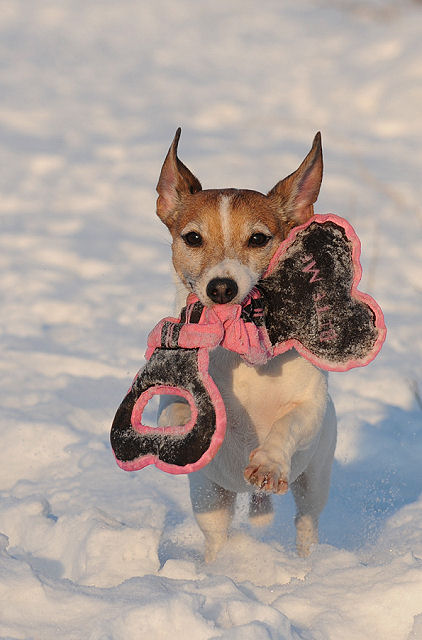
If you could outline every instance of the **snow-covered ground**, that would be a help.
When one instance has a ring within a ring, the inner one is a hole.
[[[0,633],[1,640],[137,640],[141,638],[260,640],[421,640],[422,634],[422,346],[420,323],[422,307],[422,4],[408,0],[286,0],[199,2],[192,0],[1,0],[0,15],[0,284],[1,288]],[[201,563],[201,537],[190,510],[186,478],[167,475],[151,468],[130,475],[118,469],[109,447],[109,429],[114,413],[142,360],[148,331],[172,306],[169,238],[154,213],[155,186],[163,158],[177,126],[183,126],[180,154],[207,187],[237,186],[265,190],[296,168],[308,150],[316,130],[323,131],[325,174],[318,210],[348,217],[363,241],[363,286],[384,308],[389,334],[381,355],[368,368],[330,376],[340,427],[331,496],[321,523],[322,543],[308,560],[298,559],[293,550],[293,505],[289,495],[278,500],[275,522],[266,531],[250,530],[241,499],[231,541],[213,565]]]

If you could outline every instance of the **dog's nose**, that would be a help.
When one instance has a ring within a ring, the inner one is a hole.
[[[214,302],[220,304],[225,304],[234,299],[238,292],[238,287],[235,281],[229,278],[214,278],[208,283],[206,291],[209,298]]]

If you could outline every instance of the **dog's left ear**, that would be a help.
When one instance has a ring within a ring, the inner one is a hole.
[[[268,196],[277,206],[284,221],[287,222],[290,228],[301,224],[307,221],[313,214],[313,204],[317,199],[321,185],[323,169],[321,138],[320,132],[318,132],[315,137],[310,151],[298,169],[293,173],[279,182],[269,191]]]
[[[157,202],[157,214],[160,218],[167,226],[171,226],[175,211],[182,198],[187,195],[195,193],[202,190],[201,183],[179,159],[177,155],[178,144],[181,132],[180,126],[176,132],[174,139],[171,145],[161,170],[160,177],[156,188],[159,195]]]

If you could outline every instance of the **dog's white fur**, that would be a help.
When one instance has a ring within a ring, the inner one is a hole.
[[[269,521],[272,512],[270,493],[284,494],[291,487],[296,503],[296,540],[298,553],[303,556],[308,554],[312,545],[318,541],[318,519],[328,497],[331,469],[336,440],[336,419],[333,405],[327,391],[327,376],[292,350],[271,360],[264,366],[248,367],[238,355],[219,347],[210,353],[210,372],[223,398],[227,415],[227,429],[225,439],[215,458],[203,469],[189,475],[191,499],[196,519],[205,537],[205,560],[213,560],[227,538],[237,492],[251,492],[250,512],[251,520],[261,524]],[[286,229],[277,232],[272,212],[262,210],[261,194],[253,192],[235,192],[241,211],[234,204],[234,191],[208,192],[201,201],[204,206],[190,209],[184,193],[186,180],[190,186],[190,195],[201,190],[200,184],[177,157],[177,134],[164,164],[158,187],[158,214],[172,232],[174,252],[173,261],[186,292],[193,289],[204,304],[211,304],[206,288],[209,281],[216,277],[229,277],[237,283],[239,291],[233,302],[240,302],[260,278]],[[313,148],[297,172],[278,184],[267,196],[279,212],[278,217],[297,224],[304,217],[312,215],[312,204],[318,194],[322,171],[321,149],[315,142]],[[189,407],[178,398],[170,398],[162,405],[160,425],[184,424],[190,417]],[[255,233],[271,235],[268,248],[259,252],[248,249],[244,241],[240,249],[235,246],[243,232],[248,238]],[[191,230],[204,237],[202,252],[184,248],[180,241]],[[308,175],[319,173],[312,185]],[[210,210],[219,218],[219,225],[215,223]],[[182,219],[178,230],[178,217]]]

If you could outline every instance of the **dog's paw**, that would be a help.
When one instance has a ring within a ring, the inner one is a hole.
[[[271,459],[266,452],[258,448],[250,454],[249,463],[244,472],[244,477],[246,481],[262,490],[269,493],[284,494],[288,491],[288,483],[287,474],[283,472],[281,464]]]
[[[168,426],[183,425],[190,421],[191,416],[191,412],[189,404],[178,402],[174,402],[165,408],[161,413],[159,417],[158,424],[159,427],[166,427]]]

